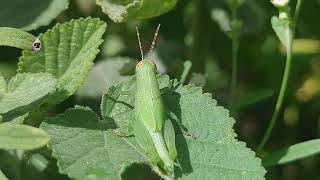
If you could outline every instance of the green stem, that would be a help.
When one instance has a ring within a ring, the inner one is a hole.
[[[258,145],[257,153],[260,154],[263,148],[268,140],[269,139],[278,117],[283,104],[283,102],[285,95],[289,78],[290,74],[292,58],[292,47],[295,31],[295,26],[298,19],[301,7],[301,1],[303,0],[298,0],[297,3],[293,21],[293,25],[291,29],[289,26],[286,36],[287,34],[287,39],[289,39],[287,42],[287,55],[285,69],[280,91],[275,108],[271,120],[262,140],[259,146]]]
[[[292,38],[291,36],[289,42],[288,40],[287,52],[287,56],[284,74],[281,86],[280,91],[274,111],[270,122],[267,130],[257,150],[258,153],[260,153],[263,148],[268,140],[274,127],[283,103],[284,98],[290,73],[292,57]],[[290,29],[289,31],[288,29],[288,36],[292,34]]]
[[[233,25],[232,27],[232,64],[231,81],[230,90],[230,94],[229,109],[232,114],[233,112],[233,108],[235,100],[235,93],[237,85],[237,58],[239,46],[239,34],[238,29],[234,29]],[[233,8],[231,9],[232,15],[232,22],[235,22],[237,19],[236,13],[237,9],[238,8]]]

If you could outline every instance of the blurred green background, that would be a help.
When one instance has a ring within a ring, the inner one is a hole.
[[[225,0],[180,0],[174,9],[169,12],[158,17],[144,20],[133,20],[120,24],[115,23],[106,16],[96,4],[94,0],[75,0],[70,2],[69,8],[57,17],[50,25],[31,32],[36,35],[44,32],[55,24],[86,16],[98,17],[107,22],[108,25],[101,51],[86,83],[78,90],[76,94],[63,103],[49,111],[53,115],[62,112],[67,108],[77,104],[89,106],[99,113],[100,99],[103,91],[113,84],[126,79],[133,73],[134,66],[140,57],[135,27],[139,26],[144,52],[149,50],[156,26],[161,23],[161,28],[155,50],[152,57],[156,62],[160,73],[169,74],[171,78],[178,78],[186,60],[192,61],[192,68],[185,83],[193,83],[204,88],[204,92],[211,92],[220,105],[227,106],[230,98],[229,94],[231,71],[231,40],[226,33],[229,27],[230,12]],[[236,120],[235,128],[239,139],[247,143],[247,146],[255,150],[262,138],[272,114],[282,79],[285,62],[285,49],[281,45],[271,27],[270,18],[278,13],[269,1],[248,0],[239,8],[238,16],[243,22],[238,58],[238,83],[236,91],[236,106],[232,115]],[[320,25],[319,20],[320,0],[303,1],[301,14],[297,26],[296,39],[294,43],[293,65],[283,109],[270,139],[266,146],[266,153],[290,145],[320,137]],[[285,165],[268,168],[267,179],[282,179],[286,180],[305,179],[320,179],[320,159],[319,155]],[[0,74],[8,79],[15,74],[18,61],[21,51],[17,49],[0,47]],[[291,5],[295,6],[295,1],[291,1]],[[138,173],[133,167],[132,172]],[[257,103],[255,99],[261,99]]]

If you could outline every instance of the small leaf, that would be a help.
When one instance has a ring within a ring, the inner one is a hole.
[[[64,100],[75,92],[77,88],[79,88],[85,80],[89,71],[93,64],[93,60],[99,51],[98,47],[102,42],[102,36],[106,28],[106,24],[98,19],[90,18],[85,19],[81,18],[67,23],[58,25],[44,34],[39,36],[43,44],[43,48],[36,53],[29,51],[23,51],[23,55],[20,59],[18,72],[30,72],[34,73],[39,72],[44,72],[49,73],[56,77],[58,81],[56,88],[56,92],[51,95],[48,104],[53,105]]]
[[[41,102],[36,102],[44,97],[54,90],[56,83],[56,79],[52,75],[45,73],[38,73],[34,74],[26,73],[18,74],[10,80],[6,86],[4,79],[0,77],[0,85],[4,85],[0,89],[0,114],[4,114],[15,109],[23,107],[30,105],[30,106],[34,107]],[[35,102],[37,104],[31,104]]]
[[[130,1],[122,0],[118,1],[106,0],[96,0],[96,3],[100,6],[101,6],[103,12],[108,15],[110,19],[117,23],[125,22],[127,19],[132,18],[142,19],[147,18],[158,16],[170,10],[176,5],[177,1],[178,0],[138,0]]]
[[[0,27],[0,46],[5,46],[14,47],[22,49],[31,50],[33,49],[33,44],[36,40],[36,37],[31,34],[20,29],[8,27]]]
[[[8,1],[2,0],[0,3],[0,26],[4,26],[20,28],[28,31],[36,29],[41,26],[47,25],[57,16],[63,11],[67,9],[69,4],[69,0],[31,0],[27,1],[15,0]]]
[[[290,27],[290,23],[288,19],[279,19],[278,17],[274,16],[271,18],[271,22],[273,30],[274,30],[282,44],[287,48],[290,40],[291,32]]]
[[[111,86],[121,81],[129,79],[129,76],[121,76],[120,71],[126,63],[133,61],[129,58],[117,57],[114,58],[106,59],[99,62],[95,64],[93,68],[90,72],[88,77],[85,83],[79,89],[76,94],[77,96],[82,97],[96,98],[102,96],[104,91],[105,91]]]
[[[143,151],[135,141],[134,137],[127,138],[123,138],[115,135],[111,129],[107,129],[99,120],[98,116],[92,111],[90,109],[78,106],[78,107],[68,110],[63,114],[45,121],[40,126],[49,133],[51,141],[50,141],[49,145],[53,150],[52,155],[58,159],[58,166],[61,173],[66,174],[73,179],[120,179],[121,172],[135,162],[139,163],[139,164],[147,161],[143,155]]]
[[[266,167],[270,166],[274,166],[278,164],[284,164],[297,160],[316,154],[320,153],[320,139],[315,139],[313,140],[312,140],[296,144],[283,149],[278,150],[265,157],[263,160],[263,165]]]
[[[49,140],[48,134],[44,131],[40,129],[31,126],[19,124],[5,123],[1,123],[0,126],[0,148],[2,149],[6,149],[8,150],[13,149],[30,150],[39,148],[47,144]]]

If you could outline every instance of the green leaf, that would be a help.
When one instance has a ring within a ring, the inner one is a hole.
[[[274,166],[278,164],[284,164],[297,160],[310,156],[315,154],[320,153],[320,139],[316,139],[312,140],[296,144],[276,151],[263,158],[263,165],[266,167],[270,166]]]
[[[142,150],[138,145],[133,137],[127,138],[123,138],[115,135],[112,130],[107,128],[104,124],[100,122],[98,116],[92,111],[90,109],[78,106],[77,108],[67,110],[65,113],[54,118],[50,118],[42,123],[41,127],[49,133],[50,137],[49,147],[53,149],[52,155],[58,159],[58,166],[61,173],[66,174],[73,179],[120,179],[121,172],[135,162],[142,163],[147,161],[143,155]]]
[[[34,107],[42,102],[41,99],[47,95],[54,90],[56,83],[56,79],[52,75],[45,73],[37,73],[33,74],[28,73],[18,74],[9,81],[7,86],[3,78],[0,78],[0,86],[1,84],[0,93],[0,114],[4,114],[9,112],[18,108],[22,108],[29,109]],[[26,110],[22,112],[21,111],[21,115],[28,111]]]
[[[142,19],[147,18],[158,16],[170,10],[176,5],[177,1],[178,0],[136,0],[132,1],[122,0],[118,1],[108,0],[96,0],[96,3],[100,6],[101,6],[103,12],[108,15],[110,19],[117,23],[125,22],[126,21],[130,18]]]
[[[7,123],[4,123],[0,124],[0,148],[9,150],[12,149],[30,150],[34,149],[39,148],[47,144],[49,140],[49,137],[47,133],[41,129],[26,125],[18,124]]]
[[[4,175],[2,171],[0,169],[0,180],[8,180],[8,178]]]
[[[36,53],[29,51],[23,51],[23,55],[20,59],[18,72],[30,72],[34,73],[39,72],[44,72],[49,73],[56,77],[58,81],[56,88],[56,92],[51,95],[48,104],[53,105],[58,103],[64,100],[71,95],[75,93],[76,89],[80,87],[85,80],[90,69],[92,67],[93,61],[99,51],[98,47],[102,42],[102,36],[106,28],[106,24],[98,19],[94,18],[87,18],[85,19],[81,18],[64,24],[60,24],[56,26],[42,35],[39,35],[44,47]]]
[[[176,145],[178,153],[178,162],[182,169],[176,167],[175,176],[181,179],[200,179],[208,177],[212,179],[264,179],[265,170],[261,165],[261,161],[255,157],[254,152],[247,148],[244,143],[237,140],[233,129],[234,119],[231,118],[228,111],[222,107],[216,105],[217,101],[213,100],[210,94],[203,94],[201,89],[192,85],[183,86],[175,83],[175,88],[163,95],[165,107],[166,107],[167,118],[174,119],[176,123],[181,122],[189,133],[196,137],[196,139],[184,136],[176,125]],[[129,136],[132,131],[130,127],[134,117],[133,109],[134,95],[130,95],[120,94],[124,91],[134,92],[135,86],[135,79],[133,76],[129,81],[121,83],[115,86],[111,87],[103,97],[101,107],[102,115],[108,124],[114,124],[118,127],[117,131]],[[168,76],[158,76],[159,88],[168,87],[169,80]]]
[[[36,40],[36,37],[29,33],[20,29],[8,27],[0,27],[0,46],[6,46],[19,48],[28,50],[32,50],[33,49],[33,45]]]
[[[282,44],[283,44],[286,48],[290,41],[291,32],[290,27],[290,23],[288,19],[279,19],[278,17],[274,16],[271,19],[271,21],[272,27]]]
[[[106,59],[95,64],[93,68],[90,72],[88,77],[85,83],[79,89],[76,94],[77,96],[82,97],[96,98],[102,96],[104,91],[105,91],[111,86],[124,80],[128,80],[130,76],[124,76],[120,74],[120,70],[128,63],[132,61],[131,59],[122,57],[116,57],[114,58]]]
[[[129,94],[121,94],[122,91],[134,92],[135,86],[135,76],[128,81],[109,88],[108,94],[104,96],[102,104],[102,113],[106,120],[100,121],[96,114],[87,108],[79,107],[66,111],[65,114],[46,120],[41,124],[41,128],[45,129],[50,135],[51,141],[49,145],[53,150],[53,156],[58,159],[58,166],[61,172],[74,179],[86,179],[90,178],[99,179],[120,179],[120,176],[127,167],[135,163],[148,163],[149,161],[145,153],[137,143],[134,137],[122,137],[115,135],[115,132],[111,129],[110,122],[112,122],[125,132],[133,131],[127,128],[131,123],[134,114],[132,108],[134,97]],[[220,179],[264,179],[265,170],[261,165],[261,161],[255,157],[254,152],[245,147],[245,143],[238,141],[232,128],[234,121],[229,115],[228,111],[223,108],[216,105],[216,101],[212,99],[210,94],[203,94],[201,88],[194,87],[193,85],[182,86],[175,82],[175,88],[163,95],[165,105],[168,118],[172,119],[175,125],[180,121],[189,133],[193,135],[197,139],[183,135],[176,125],[176,144],[178,155],[178,164],[180,165],[175,167],[175,176],[179,179]],[[161,88],[169,86],[169,80],[168,76],[158,76],[158,80]]]
[[[30,1],[13,0],[9,1],[5,0],[0,0],[0,26],[4,26],[20,28],[28,31],[36,29],[41,26],[47,25],[57,16],[63,11],[67,9],[69,4],[69,0],[28,0]]]

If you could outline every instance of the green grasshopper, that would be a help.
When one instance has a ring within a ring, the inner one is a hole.
[[[154,47],[155,43],[160,27],[159,25],[154,36],[149,53],[148,58],[144,60],[143,53],[139,33],[137,27],[137,34],[142,59],[136,66],[136,90],[134,108],[135,115],[134,130],[134,134],[139,144],[146,152],[149,156],[151,163],[157,166],[167,174],[172,176],[174,172],[174,162],[177,156],[177,153],[175,145],[175,134],[174,127],[171,121],[165,118],[165,113],[163,101],[156,76],[157,72],[157,68],[154,62],[149,59]]]

